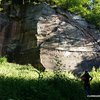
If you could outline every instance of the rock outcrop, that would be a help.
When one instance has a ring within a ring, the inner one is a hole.
[[[64,12],[59,9],[56,9],[54,13],[52,15],[43,17],[39,20],[37,25],[38,29],[38,34],[37,38],[38,40],[41,44],[41,55],[40,53],[41,60],[43,64],[47,69],[47,70],[54,69],[57,65],[56,63],[61,63],[61,67],[65,70],[74,70],[75,72],[79,71],[83,71],[87,69],[90,70],[95,66],[97,69],[100,65],[100,34],[98,30],[95,29],[95,26],[88,24],[85,20],[85,19],[77,15],[72,14],[69,12]],[[97,34],[98,32],[99,34]],[[55,61],[56,58],[56,62]],[[58,58],[58,62],[57,60]],[[66,67],[63,67],[64,66]]]
[[[31,5],[23,7],[17,7],[13,10],[12,8],[9,14],[10,15],[4,14],[5,13],[0,14],[0,54],[2,55],[6,55],[8,56],[8,60],[11,61],[23,64],[27,64],[29,63],[35,66],[40,68],[44,66],[47,70],[54,69],[56,65],[55,58],[59,58],[62,62],[60,63],[65,66],[64,69],[67,70],[76,70],[78,65],[79,66],[85,67],[80,69],[82,70],[86,69],[87,66],[92,67],[94,66],[99,67],[100,63],[99,53],[100,49],[99,41],[100,37],[100,34],[94,34],[98,32],[95,28],[91,26],[85,21],[81,18],[77,19],[77,16],[72,14],[68,12],[64,12],[57,8],[55,9],[52,8],[48,5],[44,3],[43,4],[32,6],[34,5]],[[17,15],[16,13],[12,12],[17,12]]]
[[[33,10],[37,12],[40,10],[36,11],[38,9],[33,8],[35,7],[31,5],[26,7],[26,9],[23,5],[23,7],[17,6],[19,5],[13,6],[11,4],[11,7],[8,15],[7,11],[0,14],[0,55],[3,56],[7,56],[9,62],[15,62],[21,64],[31,64],[35,66],[37,64],[39,64],[41,68],[38,68],[44,70],[44,68],[42,64],[41,65],[40,56],[40,49],[37,45],[37,40],[36,36],[37,32],[37,24],[38,20],[37,16],[34,15]]]

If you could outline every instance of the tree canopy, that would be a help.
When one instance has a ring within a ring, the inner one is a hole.
[[[35,4],[39,3],[46,2],[51,5],[57,5],[55,6],[60,7],[66,10],[70,10],[68,11],[73,12],[81,15],[89,22],[95,25],[96,25],[96,27],[100,29],[100,9],[99,11],[100,7],[100,0],[0,0],[0,3],[1,5],[5,3],[8,3],[12,5],[14,5],[12,4],[19,5],[30,4],[28,3],[32,4],[36,3]]]

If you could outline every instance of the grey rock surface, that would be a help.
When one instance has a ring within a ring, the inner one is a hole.
[[[100,40],[100,34],[95,34],[99,31],[92,27],[92,28],[87,26],[90,26],[83,18],[77,15],[74,15],[68,12],[64,12],[59,9],[54,9],[45,3],[42,4],[33,6],[34,5],[31,5],[27,6],[24,10],[20,8],[18,10],[20,14],[17,14],[20,16],[13,15],[13,17],[9,15],[9,19],[5,14],[1,15],[0,16],[0,55],[4,54],[4,55],[8,52],[10,59],[12,54],[12,60],[16,61],[23,64],[26,63],[32,63],[30,64],[37,66],[35,67],[41,66],[46,68],[46,70],[53,70],[56,66],[55,58],[57,57],[61,60],[62,66],[65,66],[64,69],[65,70],[71,71],[72,70],[76,72],[79,71],[83,71],[81,70],[87,69],[91,70],[93,66],[98,67],[100,66],[100,45],[99,47],[98,43]],[[10,50],[11,52],[8,51]]]

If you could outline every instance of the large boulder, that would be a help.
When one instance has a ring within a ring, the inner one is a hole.
[[[38,21],[42,18],[40,17],[52,15],[54,12],[55,14],[55,10],[54,10],[49,6],[47,4],[43,3],[44,4],[36,5],[23,5],[23,7],[22,7],[18,5],[7,5],[7,8],[10,7],[8,8],[10,9],[6,9],[6,12],[4,7],[4,12],[0,14],[0,55],[9,57],[8,58],[8,61],[13,62],[19,63],[22,64],[31,64],[41,70],[41,69],[44,70],[44,66],[41,64],[40,53],[40,45],[38,43],[37,37],[38,31],[37,33],[38,29],[37,25],[38,27]]]
[[[60,62],[60,69],[63,65],[64,66],[63,70],[76,70],[78,65],[79,66],[83,66],[85,68],[81,68],[82,70],[86,69],[87,66],[94,67],[92,66],[97,66],[97,68],[100,61],[99,58],[99,53],[98,53],[100,49],[98,43],[100,35],[93,35],[98,31],[90,28],[88,24],[81,18],[82,21],[80,21],[80,17],[79,16],[76,22],[75,15],[68,14],[70,13],[68,12],[64,12],[57,8],[55,9],[51,8],[48,4],[44,3],[43,4],[33,5],[22,6],[24,7],[15,6],[15,9],[11,9],[9,15],[5,14],[4,13],[0,15],[0,51],[1,55],[7,55],[9,61],[14,62],[16,62],[22,64],[32,64],[32,65],[37,67],[40,69],[44,69],[44,66],[47,70],[54,69],[59,65],[56,64]],[[17,15],[16,13],[12,12],[17,12]]]
[[[38,27],[37,32],[38,30],[38,34],[37,38],[38,40],[41,44],[41,50],[40,57],[43,64],[46,68],[48,70],[54,70],[57,68],[55,67],[60,67],[61,70],[73,70],[76,72],[87,70],[91,70],[93,67],[94,65],[97,69],[100,65],[100,43],[98,42],[100,38],[100,34],[98,30],[95,29],[95,27],[90,27],[94,25],[92,25],[88,24],[85,20],[85,19],[77,15],[74,15],[68,12],[64,12],[59,9],[55,9],[57,13],[53,13],[53,14],[48,16],[46,15],[42,17],[41,18],[38,22],[37,27]],[[60,63],[60,66],[57,64]]]
[[[9,57],[8,58],[8,61],[13,62],[19,63],[22,64],[32,64],[34,66],[38,67],[37,64],[38,64],[40,68],[38,69],[44,69],[43,65],[41,64],[40,57],[40,49],[38,45],[37,44],[37,36],[36,38],[37,30],[37,23],[40,17],[43,13],[47,13],[47,11],[45,11],[49,9],[43,10],[45,9],[44,3],[40,5],[34,6],[32,5],[21,7],[17,5],[11,5],[10,13],[8,15],[7,11],[0,14],[0,55]],[[17,14],[13,12],[17,12],[19,14]],[[43,7],[44,9],[42,9]],[[42,10],[42,14],[41,12]]]

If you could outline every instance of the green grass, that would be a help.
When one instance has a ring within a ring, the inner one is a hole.
[[[37,70],[32,67],[33,66],[28,65],[23,66],[15,64],[6,63],[2,63],[1,65],[0,63],[0,100],[7,100],[11,99],[16,100],[78,100],[78,98],[81,98],[81,100],[85,100],[86,98],[83,88],[81,86],[79,81],[70,73],[60,74],[62,75],[55,74],[52,72],[43,72],[41,73]]]
[[[66,72],[60,73],[55,73],[51,71],[47,72],[40,72],[34,68],[30,65],[26,65],[22,66],[22,65],[8,63],[4,61],[0,65],[0,100],[36,100],[88,100],[85,95],[84,90],[82,86],[82,82],[76,77],[71,73]],[[96,71],[92,71],[91,74],[94,77],[92,83],[92,87],[93,91],[92,91],[95,95],[95,93],[99,93],[100,88],[99,86],[100,78],[97,77],[100,75],[99,71],[100,71],[99,69],[96,73]]]
[[[91,85],[92,89],[92,94],[99,95],[100,95],[100,90],[99,92],[100,88],[100,67],[96,72],[94,68],[94,70],[92,70],[91,74],[93,78],[92,82],[91,83],[92,87]]]

